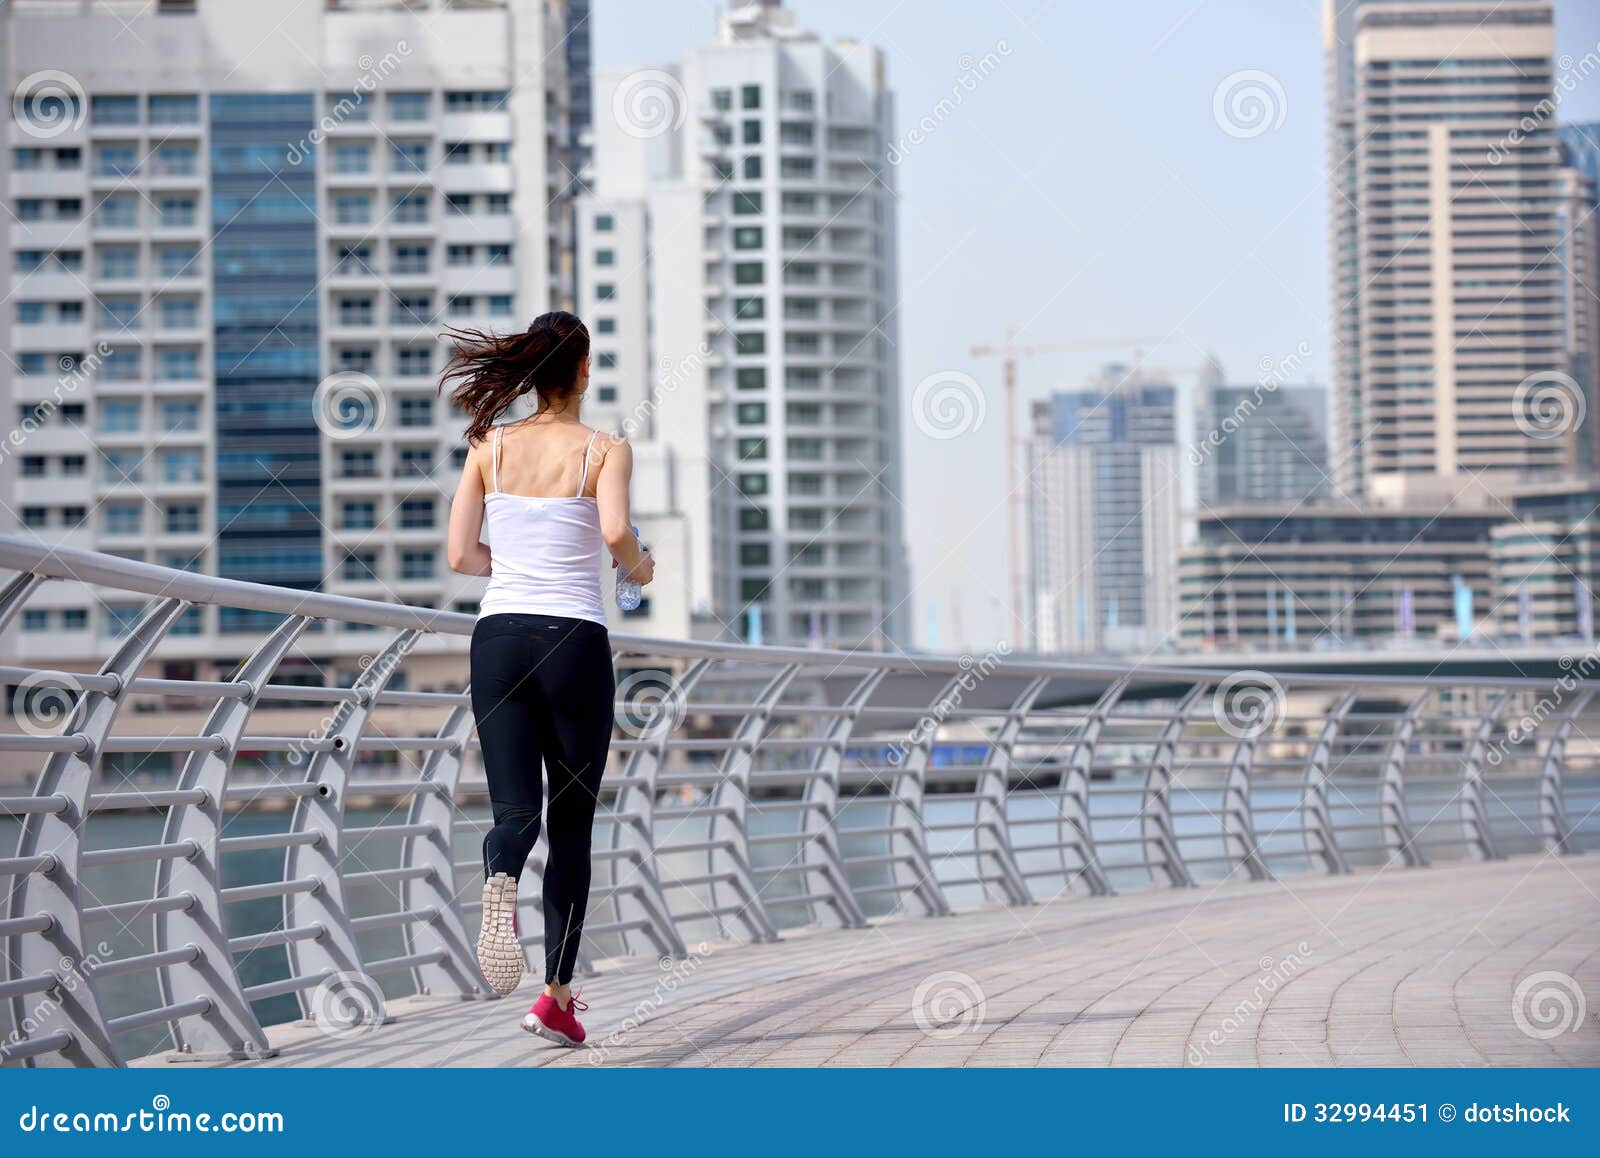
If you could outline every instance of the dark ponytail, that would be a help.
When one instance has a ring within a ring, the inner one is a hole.
[[[441,377],[440,393],[448,388],[450,400],[470,418],[464,437],[471,445],[485,439],[498,419],[527,391],[536,390],[542,408],[561,408],[578,390],[580,365],[590,352],[590,335],[584,323],[572,313],[557,311],[538,316],[525,332],[507,334],[452,328],[445,331],[454,348]]]

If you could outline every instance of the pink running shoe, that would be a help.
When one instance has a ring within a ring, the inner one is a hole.
[[[574,1015],[574,1011],[587,1011],[588,1005],[578,1000],[576,994],[571,998],[568,1010],[562,1010],[555,997],[541,994],[523,1020],[522,1027],[527,1031],[562,1046],[575,1047],[582,1046],[587,1036],[584,1028]]]

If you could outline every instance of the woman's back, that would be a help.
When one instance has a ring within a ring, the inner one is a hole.
[[[575,422],[524,422],[497,426],[492,433],[485,483],[485,524],[490,556],[490,574],[479,615],[514,613],[565,616],[606,623],[600,591],[600,562],[604,548],[595,493],[598,469],[606,448],[598,433]]]

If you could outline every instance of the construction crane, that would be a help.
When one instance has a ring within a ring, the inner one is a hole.
[[[1066,342],[1018,343],[1017,330],[1011,329],[1002,345],[974,345],[968,352],[974,358],[1001,357],[1003,370],[1005,425],[1005,472],[1008,548],[1010,566],[1011,612],[1014,646],[1023,647],[1025,627],[1023,619],[1024,585],[1022,558],[1021,515],[1022,494],[1017,485],[1017,454],[1019,445],[1015,403],[1018,359],[1048,353],[1079,352],[1096,349],[1123,348],[1135,351],[1135,362],[1139,361],[1145,349],[1174,344],[1177,338],[1113,338]]]

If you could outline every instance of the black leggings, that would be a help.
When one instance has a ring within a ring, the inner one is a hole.
[[[482,843],[486,873],[519,877],[539,835],[542,794],[541,761],[549,774],[547,854],[542,889],[546,983],[568,983],[572,979],[590,889],[592,828],[613,727],[615,683],[606,626],[584,619],[530,614],[495,614],[478,619],[471,643],[471,697],[495,822]]]

